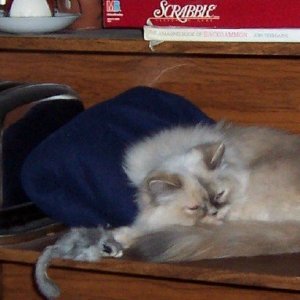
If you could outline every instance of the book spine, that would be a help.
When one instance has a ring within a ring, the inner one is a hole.
[[[144,39],[148,41],[171,41],[200,42],[300,42],[300,29],[235,29],[219,29],[175,27],[144,26]]]
[[[198,0],[148,0],[144,1],[138,0],[104,0],[103,18],[105,27],[134,28],[141,28],[145,25],[168,26],[200,27],[213,28],[300,28],[300,0]]]

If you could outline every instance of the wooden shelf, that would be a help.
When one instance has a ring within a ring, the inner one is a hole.
[[[190,263],[170,264],[166,263],[162,264],[141,262],[123,259],[112,259],[106,258],[96,263],[87,263],[58,259],[54,260],[53,266],[62,268],[126,274],[130,274],[136,276],[142,276],[180,280],[187,280],[191,281],[223,284],[238,285],[254,287],[259,287],[263,286],[268,288],[294,290],[300,292],[300,270],[295,266],[295,262],[300,260],[300,254],[293,254],[289,255],[282,255],[246,258],[233,258],[214,260],[207,260]],[[34,265],[40,252],[30,250],[10,249],[0,248],[0,261]]]
[[[155,47],[154,52],[149,48],[149,43],[143,40],[141,31],[133,30],[102,30],[95,31],[82,31],[43,35],[17,35],[0,34],[0,79],[24,82],[54,82],[67,84],[79,92],[84,103],[88,107],[111,98],[129,88],[142,85],[158,88],[184,96],[214,119],[226,119],[241,123],[266,125],[300,132],[299,111],[300,95],[300,43],[204,43],[166,42]],[[180,264],[152,264],[134,261],[105,259],[98,263],[81,263],[63,260],[55,260],[49,274],[60,285],[63,292],[63,299],[100,299],[120,299],[166,300],[187,299],[191,300],[222,299],[231,300],[248,299],[300,300],[300,254],[246,258],[236,258]],[[0,299],[42,299],[33,284],[32,269],[38,255],[37,251],[0,248]]]
[[[63,51],[78,52],[90,52],[131,53],[149,53],[153,52],[149,47],[149,43],[143,40],[141,30],[127,30],[103,29],[93,31],[78,31],[44,35],[14,35],[0,34],[0,50],[7,50],[30,51],[54,51],[59,52]],[[154,48],[154,52],[158,54],[199,55],[236,55],[243,56],[247,55],[260,56],[300,56],[300,43],[249,43],[191,42],[164,42]]]
[[[142,262],[123,259],[104,259],[96,263],[86,263],[57,259],[53,261],[48,274],[61,286],[64,299],[73,299],[75,294],[77,299],[95,299],[98,292],[107,293],[111,296],[115,293],[122,293],[122,289],[128,289],[120,296],[113,299],[131,299],[136,293],[143,294],[147,285],[157,288],[144,295],[142,299],[207,299],[211,296],[215,299],[242,299],[244,295],[250,300],[259,299],[300,299],[300,274],[296,262],[300,260],[300,254],[293,255],[283,255],[248,258],[239,258],[199,261],[199,262],[175,264],[159,264]],[[19,299],[22,293],[31,299],[40,299],[30,277],[31,272],[39,254],[38,251],[0,248],[0,276],[2,264],[3,286],[3,299]],[[85,289],[88,281],[92,289],[87,293]],[[127,287],[128,283],[133,284],[132,291]],[[21,275],[23,279],[21,283],[18,279]],[[111,287],[110,281],[114,283]]]

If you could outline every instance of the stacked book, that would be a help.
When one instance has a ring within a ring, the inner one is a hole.
[[[137,0],[104,0],[104,26],[108,28],[144,28],[144,40],[155,41],[198,41],[221,42],[300,42],[300,0],[180,0],[149,0],[145,1]]]

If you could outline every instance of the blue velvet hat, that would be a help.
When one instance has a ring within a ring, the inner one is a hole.
[[[138,210],[134,200],[135,189],[130,185],[122,167],[123,154],[126,147],[147,135],[168,127],[181,124],[213,123],[213,121],[187,100],[177,95],[151,88],[143,87],[138,87],[129,90],[108,101],[98,104],[82,112],[65,125],[53,133],[37,146],[26,159],[21,174],[23,187],[29,198],[49,216],[70,226],[93,226],[101,224],[105,226],[109,225],[114,227],[131,224]]]

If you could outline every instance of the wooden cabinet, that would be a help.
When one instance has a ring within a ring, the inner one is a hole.
[[[290,130],[294,132],[300,132],[300,44],[270,43],[266,44],[246,43],[163,43],[151,50],[138,31],[99,30],[99,31],[81,32],[40,36],[24,36],[0,35],[0,80],[11,80],[31,82],[52,82],[68,84],[79,92],[86,107],[108,99],[129,88],[140,85],[155,87],[183,95],[215,119],[226,119],[247,124],[262,124]],[[107,259],[91,264],[57,260],[49,273],[62,288],[62,299],[190,299],[300,299],[300,254],[290,255],[205,261],[189,264],[153,264],[132,261]],[[38,255],[37,251],[2,248],[0,250],[0,299],[41,299],[33,283],[32,268]]]
[[[181,300],[199,300],[216,299],[237,300],[241,299],[252,300],[260,299],[265,300],[289,300],[300,299],[300,277],[299,268],[300,254],[290,255],[270,256],[250,258],[238,258],[202,261],[193,263],[175,264],[157,264],[119,259],[104,259],[97,263],[81,263],[64,260],[55,260],[49,274],[59,285],[62,291],[61,299],[103,299],[130,300],[134,299]],[[26,250],[0,248],[1,276],[1,284],[2,299],[43,299],[38,293],[33,283],[32,274],[33,266],[38,256],[38,252]]]

